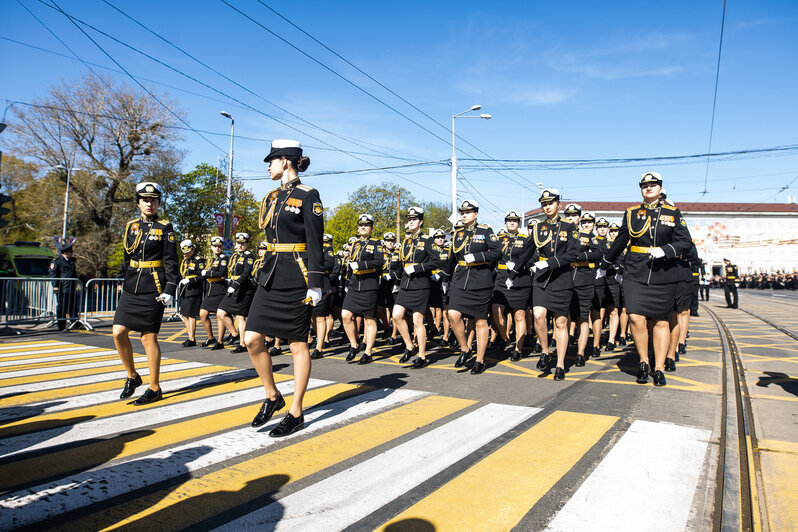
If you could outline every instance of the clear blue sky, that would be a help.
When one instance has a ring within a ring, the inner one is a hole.
[[[108,1],[258,95],[253,95],[200,66],[120,15],[100,0],[56,0],[64,10],[229,95],[306,132],[301,134],[128,50],[93,31],[86,30],[132,74],[179,103],[193,128],[215,133],[207,136],[219,149],[187,130],[183,139],[186,171],[201,162],[215,163],[228,146],[229,121],[218,114],[225,109],[236,117],[236,135],[259,140],[236,139],[235,171],[259,196],[271,189],[262,160],[271,138],[295,138],[303,142],[312,160],[311,171],[349,170],[450,158],[450,116],[478,103],[493,120],[457,120],[457,134],[496,159],[597,159],[701,154],[708,148],[722,9],[722,1],[625,2],[341,2],[265,1],[271,7],[445,126],[437,125],[318,45],[254,0],[228,1],[251,17],[442,138],[437,138],[347,83],[219,1]],[[798,144],[796,93],[798,82],[798,3],[791,1],[734,1],[727,6],[712,152],[722,152]],[[574,169],[525,168],[499,173],[462,160],[461,198],[470,186],[478,188],[482,220],[499,226],[504,210],[537,207],[537,183],[562,188],[566,199],[638,201],[637,179],[643,170],[661,171],[673,201],[786,201],[788,195],[798,195],[798,179],[790,190],[778,191],[798,176],[798,151],[782,155],[714,161],[709,166],[707,195],[703,196],[706,161]],[[14,43],[10,39],[70,56],[69,52],[16,1],[5,0],[0,25],[1,99],[27,101],[44,96],[51,83],[78,78],[85,67],[75,60]],[[450,202],[450,167],[440,165],[385,172],[309,177],[305,180],[319,189],[326,206],[335,206],[360,185],[388,181],[407,187],[417,198]],[[117,68],[61,14],[35,0],[20,1],[87,62]],[[477,150],[458,140],[458,157],[479,156]],[[314,125],[303,123],[260,98],[266,98]],[[343,151],[327,150],[325,142]]]

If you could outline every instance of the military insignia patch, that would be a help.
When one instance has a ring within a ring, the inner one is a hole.
[[[680,224],[685,227],[687,227],[686,220],[684,218],[680,218]]]
[[[315,215],[320,216],[323,214],[323,208],[322,203],[316,201],[313,205],[312,210]]]
[[[51,262],[50,265],[50,270],[55,269],[55,262]]]
[[[174,233],[170,233],[168,236],[168,241],[171,242],[175,242],[176,240],[175,235]]]

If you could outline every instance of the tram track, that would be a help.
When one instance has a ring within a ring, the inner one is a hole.
[[[798,333],[794,332],[789,329],[778,324],[758,314],[744,308],[740,307],[739,309],[753,317],[758,319],[783,333],[794,340],[798,341]]]
[[[717,313],[708,307],[704,307],[712,317],[720,334],[722,349],[722,393],[719,458],[716,481],[716,506],[713,518],[713,531],[736,529],[750,531],[763,531],[759,500],[759,463],[754,451],[757,442],[750,399],[738,347],[731,332]]]

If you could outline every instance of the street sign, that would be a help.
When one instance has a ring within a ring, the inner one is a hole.
[[[448,219],[452,225],[456,224],[460,219],[460,217],[454,214],[451,214]]]
[[[225,239],[224,242],[224,250],[232,250],[234,245],[234,243],[232,239]]]

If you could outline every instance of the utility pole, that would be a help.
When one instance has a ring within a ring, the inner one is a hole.
[[[403,233],[400,233],[401,216],[400,215],[400,201],[401,191],[397,190],[396,197],[396,234],[397,242],[400,242],[400,235]]]
[[[228,165],[228,173],[225,208],[225,223],[224,227],[225,249],[228,250],[228,245],[231,241],[232,225],[232,217],[231,213],[232,207],[232,184],[233,162],[234,117],[225,111],[221,111],[221,115],[231,120],[230,147]]]

